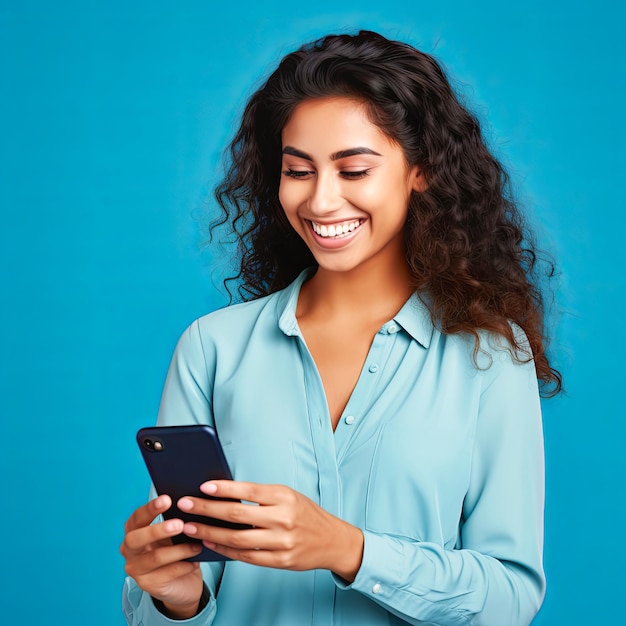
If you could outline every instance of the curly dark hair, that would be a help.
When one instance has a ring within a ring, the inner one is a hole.
[[[278,198],[281,167],[281,132],[297,105],[305,100],[331,96],[354,98],[365,104],[371,120],[402,147],[408,165],[418,165],[426,179],[427,190],[411,195],[405,233],[406,257],[416,293],[426,294],[433,322],[444,333],[469,333],[475,337],[475,357],[480,348],[479,329],[505,336],[517,361],[534,360],[543,395],[554,396],[562,390],[561,374],[551,367],[547,357],[543,299],[537,276],[539,253],[512,196],[508,175],[486,146],[478,119],[461,104],[436,59],[402,42],[393,41],[369,30],[353,35],[330,35],[305,45],[285,57],[264,84],[248,101],[240,126],[227,152],[227,173],[214,192],[223,214],[211,227],[229,225],[237,238],[240,267],[237,279],[242,299],[256,298],[286,287],[304,268],[317,266],[313,255],[286,219]],[[516,325],[524,331],[528,344],[515,331]],[[549,263],[548,276],[555,268]]]

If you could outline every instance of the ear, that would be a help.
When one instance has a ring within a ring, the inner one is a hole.
[[[428,188],[428,184],[426,180],[424,175],[418,166],[414,166],[411,171],[410,175],[412,183],[412,190],[419,193],[424,191]]]

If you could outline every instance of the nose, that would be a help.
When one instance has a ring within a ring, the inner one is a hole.
[[[324,215],[329,214],[340,208],[342,202],[338,177],[330,172],[318,172],[314,179],[314,183],[311,188],[308,203],[309,210],[315,215],[320,217]]]

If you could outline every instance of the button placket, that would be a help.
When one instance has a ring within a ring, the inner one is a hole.
[[[335,439],[338,464],[339,463],[362,427],[365,416],[365,409],[368,405],[369,399],[375,391],[380,371],[380,363],[384,362],[389,337],[381,330],[375,336],[364,364],[362,371],[335,432]]]

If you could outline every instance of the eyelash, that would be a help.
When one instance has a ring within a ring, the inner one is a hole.
[[[313,173],[314,172],[306,171],[299,171],[288,169],[282,172],[283,175],[296,179],[302,178],[307,176]]]
[[[356,180],[361,179],[369,175],[370,171],[368,168],[364,170],[347,172],[345,171],[340,172],[341,176],[349,180]],[[286,170],[281,173],[288,177],[295,179],[301,179],[307,176],[314,174],[314,172],[308,171],[300,171],[289,169]]]
[[[341,172],[342,176],[350,180],[354,180],[361,179],[369,175],[370,171],[369,169],[365,169],[365,170],[345,172]]]

